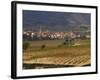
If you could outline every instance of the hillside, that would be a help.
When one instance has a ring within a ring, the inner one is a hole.
[[[76,30],[78,29],[79,30],[81,25],[90,25],[90,14],[86,13],[70,13],[66,12],[68,13],[64,12],[55,12],[39,11],[30,11],[24,10],[23,13],[23,26],[24,30],[39,30],[40,26],[41,26],[43,30],[58,31],[63,31]]]

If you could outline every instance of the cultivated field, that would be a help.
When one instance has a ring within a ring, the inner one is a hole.
[[[78,40],[74,41],[74,43],[70,45],[66,44],[63,44],[63,40],[43,40],[39,41],[29,41],[30,45],[28,49],[23,51],[23,68],[26,69],[42,68],[46,68],[57,67],[65,67],[80,66],[90,66],[91,62],[90,55],[91,57],[90,52],[90,41],[88,40]],[[42,67],[41,66],[42,64]]]

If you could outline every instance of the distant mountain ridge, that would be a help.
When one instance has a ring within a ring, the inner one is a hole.
[[[56,12],[40,11],[30,11],[24,10],[23,13],[23,26],[24,30],[39,30],[40,26],[41,26],[43,30],[57,31],[61,31],[74,30],[74,29],[79,30],[80,26],[83,25],[89,25],[90,27],[91,20],[90,22],[91,15],[88,13],[76,13],[60,12]]]

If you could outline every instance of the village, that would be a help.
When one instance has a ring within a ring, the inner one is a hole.
[[[80,37],[80,39],[85,38],[90,38],[90,31],[86,30],[88,31],[72,31],[64,32],[60,32],[54,31],[56,32],[52,31],[43,31],[39,30],[41,31],[34,31],[36,32],[32,31],[24,31],[23,34],[23,39],[26,40],[57,40],[55,39],[59,40],[67,38],[75,39],[79,39]]]

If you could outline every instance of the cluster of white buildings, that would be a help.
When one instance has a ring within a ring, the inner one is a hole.
[[[77,35],[73,32],[72,31],[68,32],[54,32],[44,31],[40,32],[42,31],[38,32],[26,31],[24,31],[23,34],[23,38],[26,39],[32,39],[30,40],[34,39],[33,40],[37,39],[35,40],[40,39],[44,39],[42,40],[51,39],[49,40],[58,39],[66,39],[64,38],[68,37],[72,38],[81,37],[79,34]]]

